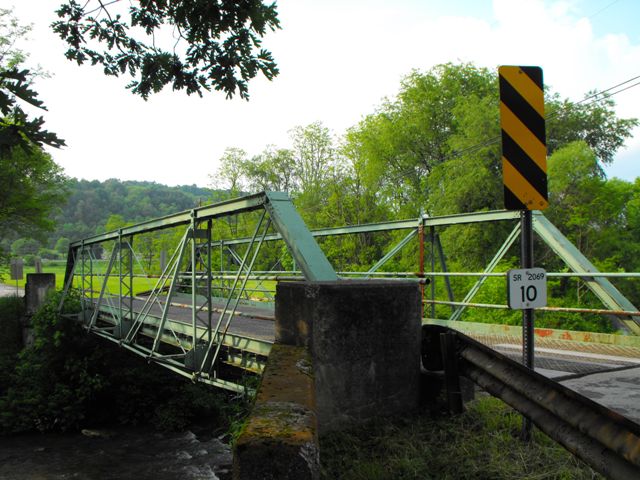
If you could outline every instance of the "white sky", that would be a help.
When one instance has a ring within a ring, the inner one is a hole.
[[[565,97],[579,101],[589,89],[603,90],[640,74],[640,0],[277,0],[282,29],[266,37],[264,46],[273,52],[281,73],[272,83],[259,77],[250,84],[251,101],[225,100],[224,95],[216,91],[200,98],[169,90],[151,97],[147,103],[123,88],[130,78],[119,79],[103,76],[99,67],[77,66],[64,58],[64,44],[48,29],[60,0],[0,0],[0,8],[12,7],[22,23],[33,23],[34,30],[24,48],[31,53],[29,65],[39,64],[54,77],[37,81],[36,88],[49,110],[45,113],[46,127],[65,139],[69,147],[51,153],[69,176],[88,179],[150,180],[171,185],[190,184],[206,186],[225,147],[239,147],[254,155],[270,144],[287,147],[289,129],[320,120],[338,136],[368,113],[372,113],[383,98],[395,96],[401,78],[414,69],[427,70],[438,63],[468,61],[493,69],[502,64],[539,65],[544,69],[545,83]],[[608,170],[609,175],[632,180],[640,175],[640,129],[635,129],[633,138]],[[622,117],[640,117],[640,85],[614,97]]]

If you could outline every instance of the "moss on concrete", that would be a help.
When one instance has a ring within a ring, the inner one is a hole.
[[[272,348],[252,412],[235,446],[234,457],[234,479],[316,479],[319,471],[319,460],[313,379],[310,357],[305,348],[285,345],[275,344]]]

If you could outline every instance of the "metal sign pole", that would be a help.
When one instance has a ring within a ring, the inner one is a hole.
[[[521,268],[526,269],[533,268],[533,239],[532,216],[531,210],[525,210],[521,212]],[[534,370],[534,308],[523,309],[523,364],[528,368]],[[532,424],[530,419],[523,417],[523,423],[521,436],[524,441],[530,441]]]
[[[542,210],[548,207],[548,197],[546,149],[546,130],[544,108],[544,89],[542,68],[533,66],[500,66],[499,71],[500,111],[504,193],[505,207],[509,210],[521,210],[521,266],[523,270],[533,268],[533,255],[532,210]],[[534,369],[534,312],[531,304],[537,300],[537,289],[535,285],[523,285],[521,276],[520,290],[522,302],[528,301],[523,310],[523,364],[530,369]],[[530,420],[523,418],[522,439],[526,441],[530,439],[532,425]],[[544,272],[524,273],[527,281],[536,281],[546,278]]]

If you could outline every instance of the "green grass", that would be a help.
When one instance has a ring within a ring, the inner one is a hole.
[[[483,397],[467,405],[467,411],[459,416],[433,418],[427,414],[391,421],[380,420],[365,427],[321,437],[322,478],[348,480],[424,479],[505,479],[599,479],[603,478],[543,434],[535,429],[531,443],[523,443],[518,438],[521,426],[521,416],[500,401],[490,397]]]
[[[260,290],[265,289],[275,293],[275,286],[276,282],[272,280],[248,280],[246,287],[249,291],[249,296],[257,300],[271,300],[270,296]],[[56,277],[56,289],[61,290],[64,288],[64,278],[66,266],[66,262],[44,263],[42,267],[42,273],[54,273]],[[150,290],[156,285],[157,278],[134,277],[133,282],[134,295],[140,292]],[[113,294],[117,294],[119,290],[118,280],[116,276],[110,276],[107,283],[107,290]],[[24,289],[26,281],[26,275],[30,273],[35,273],[35,267],[25,266],[23,269],[23,279],[17,281],[19,287]],[[98,297],[103,277],[95,276],[93,285],[94,297]],[[97,262],[95,267],[97,272],[102,272],[106,271],[106,261]],[[3,283],[14,286],[17,282],[9,278],[8,271],[3,276]],[[74,285],[79,288],[79,275],[77,275]],[[228,279],[227,284],[229,285],[233,282]]]
[[[64,285],[64,278],[66,266],[64,263],[43,263],[42,273],[54,273],[56,276],[56,289],[62,289]],[[23,266],[23,278],[17,282],[18,286],[23,289],[26,282],[26,275],[30,273],[35,273],[35,267],[31,266]],[[11,280],[7,271],[7,273],[3,276],[3,283],[15,286],[16,282],[15,280]]]
[[[42,267],[42,273],[54,273],[56,277],[56,289],[60,290],[64,288],[64,280],[66,265],[62,264],[51,264],[45,263]],[[133,282],[135,295],[140,291],[149,290],[154,287],[157,279],[140,277],[134,277]],[[110,276],[107,283],[107,288],[112,294],[116,294],[119,290],[118,279],[114,276]],[[35,267],[25,266],[23,270],[23,279],[17,281],[19,288],[24,288],[26,281],[26,275],[30,273],[35,273]],[[94,279],[93,289],[95,298],[99,295],[101,284],[104,277],[96,277]],[[10,280],[8,274],[3,278],[3,282],[9,285],[16,285],[16,280]],[[78,275],[74,284],[77,287],[79,287]],[[100,271],[104,271],[104,267]]]

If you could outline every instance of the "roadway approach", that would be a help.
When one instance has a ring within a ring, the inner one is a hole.
[[[624,346],[553,339],[536,338],[535,353],[535,371],[559,382],[598,403],[619,413],[640,425],[640,348]],[[229,326],[229,333],[235,334],[265,342],[273,343],[275,336],[275,316],[273,304],[265,302],[254,302],[251,304],[239,305]],[[486,335],[465,333],[470,336],[512,359],[518,361],[522,358],[521,338],[502,335]],[[191,296],[178,294],[169,305],[168,317],[174,321],[186,324],[191,324]],[[225,302],[217,301],[212,303],[212,324],[218,323]],[[145,302],[144,297],[137,297],[134,301],[134,310],[139,310]],[[163,304],[161,299],[159,303],[153,306],[152,313],[159,314]]]

